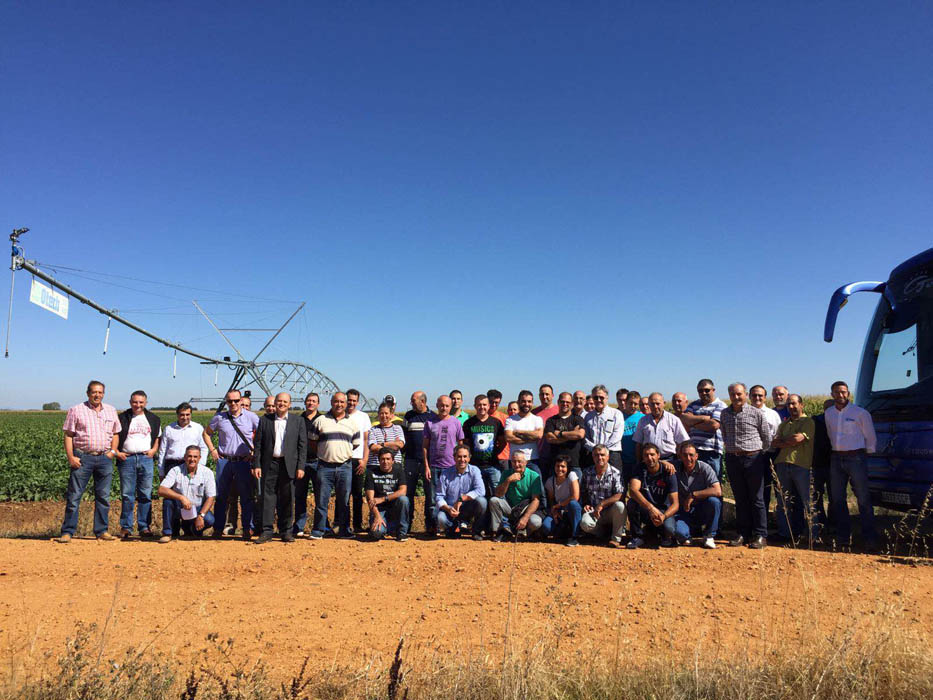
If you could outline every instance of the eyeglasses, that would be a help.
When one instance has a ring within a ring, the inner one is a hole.
[[[599,402],[604,402],[608,399],[607,398],[606,396],[597,396],[599,395],[592,397],[594,401]]]
[[[710,387],[705,387],[707,388],[702,388],[698,389],[699,394],[700,393],[711,393],[714,389]]]
[[[236,404],[240,403],[241,399],[228,399],[224,401],[228,404]]]

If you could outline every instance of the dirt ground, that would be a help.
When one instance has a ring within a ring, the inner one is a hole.
[[[922,561],[772,547],[759,552],[729,548],[620,551],[598,546],[565,547],[553,544],[427,540],[417,535],[405,543],[325,540],[252,545],[239,540],[99,542],[89,537],[61,546],[39,534],[0,541],[0,634],[5,668],[33,669],[52,664],[79,623],[97,623],[105,657],[133,645],[186,664],[208,646],[207,634],[236,639],[235,651],[251,658],[261,655],[274,673],[292,674],[309,654],[314,664],[388,663],[401,634],[431,664],[460,654],[501,659],[507,633],[513,648],[532,641],[559,648],[556,652],[573,655],[581,648],[603,645],[624,657],[670,647],[692,660],[695,653],[731,655],[768,652],[778,647],[815,643],[860,625],[893,623],[927,644],[933,635],[933,567]],[[0,532],[11,531],[11,522],[31,518],[37,528],[56,528],[63,504],[0,504]],[[82,523],[92,508],[83,503]]]

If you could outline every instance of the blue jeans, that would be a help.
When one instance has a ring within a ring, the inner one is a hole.
[[[472,522],[472,534],[480,534],[484,528],[486,519],[487,505],[487,500],[483,497],[479,497],[461,504],[460,511],[460,515],[455,522],[446,512],[438,508],[437,515],[438,529],[450,534],[458,523],[465,523]]]
[[[705,462],[712,467],[716,474],[717,478],[721,478],[722,464],[722,454],[718,452],[703,450],[697,450],[698,457],[699,461]]]
[[[348,534],[350,530],[350,512],[349,505],[352,477],[352,463],[350,459],[343,463],[318,462],[315,486],[315,510],[312,531],[312,535],[322,537],[325,531],[331,490],[336,490],[335,505],[335,528],[340,528],[340,534]]]
[[[133,531],[134,500],[138,505],[136,517],[139,532],[149,530],[151,525],[151,496],[153,481],[153,459],[144,454],[130,454],[126,460],[117,460],[117,467],[119,475],[121,488],[121,505],[120,526],[122,530]]]
[[[397,531],[399,537],[407,536],[410,522],[410,502],[407,496],[400,496],[387,503],[383,503],[376,507],[386,523],[386,533],[378,533],[372,530],[374,518],[371,512],[369,524],[370,534],[373,539],[380,540],[387,534]]]
[[[841,454],[834,451],[831,456],[830,468],[831,490],[831,503],[835,516],[836,535],[846,543],[851,537],[851,524],[846,495],[847,483],[851,482],[852,490],[856,497],[859,511],[863,539],[867,541],[875,540],[879,537],[875,526],[873,508],[868,485],[867,456],[864,452],[853,454]]]
[[[108,526],[110,486],[113,474],[113,461],[104,455],[90,455],[75,449],[74,454],[80,459],[81,465],[75,469],[71,469],[66,494],[65,514],[60,534],[75,535],[77,526],[80,500],[92,476],[94,480],[95,501],[94,534],[99,535],[107,531]]]
[[[179,536],[179,529],[187,535],[201,537],[206,529],[214,527],[215,519],[213,513],[209,511],[203,515],[204,526],[202,530],[195,529],[195,520],[181,520],[181,502],[175,499],[163,498],[162,503],[163,525],[162,534],[169,536]]]
[[[576,539],[578,535],[579,524],[582,518],[582,507],[579,501],[572,500],[564,507],[559,509],[559,519],[555,520],[548,510],[548,516],[543,518],[540,534],[544,537],[551,535],[560,536]]]
[[[240,511],[241,525],[244,535],[248,534],[253,528],[253,518],[254,504],[252,495],[253,491],[251,464],[244,460],[228,460],[224,458],[219,458],[217,463],[216,484],[217,496],[214,509],[215,517],[215,534],[219,535],[225,525],[228,509],[229,490],[235,481],[240,500],[241,507]]]
[[[423,486],[424,498],[424,510],[425,530],[430,533],[436,531],[437,523],[435,498],[434,479],[428,480],[424,478],[425,467],[423,462],[410,458],[405,458],[405,465],[407,492],[407,496],[413,505],[417,485],[420,478]]]
[[[303,532],[307,522],[308,516],[307,502],[308,498],[309,486],[313,492],[315,485],[315,477],[317,469],[317,460],[306,462],[304,469],[305,474],[303,478],[295,480],[295,523],[293,527],[293,534]]]
[[[729,482],[732,487],[735,501],[737,528],[738,534],[749,540],[754,536],[767,537],[767,513],[764,494],[765,471],[770,472],[770,461],[767,453],[761,452],[756,455],[745,456],[730,454],[725,455],[725,465]]]
[[[722,500],[717,497],[709,497],[702,500],[694,501],[692,508],[689,512],[681,511],[675,515],[675,529],[678,540],[682,542],[691,537],[692,533],[701,534],[706,537],[715,538],[718,532],[722,506]]]
[[[811,524],[811,537],[816,538],[819,532],[819,524],[816,520],[812,505],[811,488],[811,470],[788,463],[780,463],[775,466],[780,487],[778,494],[778,508],[777,513],[779,534],[785,537],[800,536],[807,531],[807,521]]]

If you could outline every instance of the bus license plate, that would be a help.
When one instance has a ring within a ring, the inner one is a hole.
[[[900,505],[910,505],[911,503],[910,495],[905,493],[882,491],[882,502]]]

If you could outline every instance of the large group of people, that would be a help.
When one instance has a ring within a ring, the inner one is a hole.
[[[850,545],[851,532],[846,493],[850,483],[857,500],[865,548],[880,546],[868,487],[866,455],[875,450],[876,440],[870,414],[850,402],[846,382],[834,382],[822,415],[806,416],[803,399],[780,385],[771,388],[772,409],[764,386],[735,383],[728,386],[729,405],[717,397],[713,380],[700,379],[695,401],[676,391],[668,404],[661,393],[618,389],[613,408],[606,386],[557,393],[549,383],[539,386],[537,405],[532,391],[524,390],[502,410],[503,393],[495,388],[474,397],[472,415],[464,410],[461,390],[438,396],[431,411],[425,391],[414,391],[404,417],[397,415],[395,397],[386,396],[374,421],[359,407],[360,391],[334,392],[327,412],[320,411],[320,396],[309,393],[300,414],[292,411],[292,397],[286,393],[266,397],[261,416],[251,410],[251,398],[234,389],[226,393],[224,406],[203,426],[193,421],[190,403],[176,407],[176,421],[162,428],[160,418],[147,408],[147,393],[135,390],[123,412],[103,402],[106,387],[97,380],[87,384],[87,400],[69,409],[64,425],[64,448],[71,470],[59,543],[68,543],[76,532],[79,502],[92,477],[95,491],[94,534],[104,541],[138,535],[152,538],[152,489],[156,467],[162,508],[161,543],[184,536],[236,536],[255,541],[335,538],[409,539],[418,485],[423,493],[425,536],[505,540],[525,537],[577,545],[581,539],[634,550],[651,543],[670,548],[694,543],[715,550],[723,507],[722,479],[728,480],[735,502],[736,533],[728,546],[766,547],[772,492],[776,501],[777,541]],[[107,532],[113,460],[121,482],[120,537]],[[206,465],[209,454],[216,464],[216,473]]]

